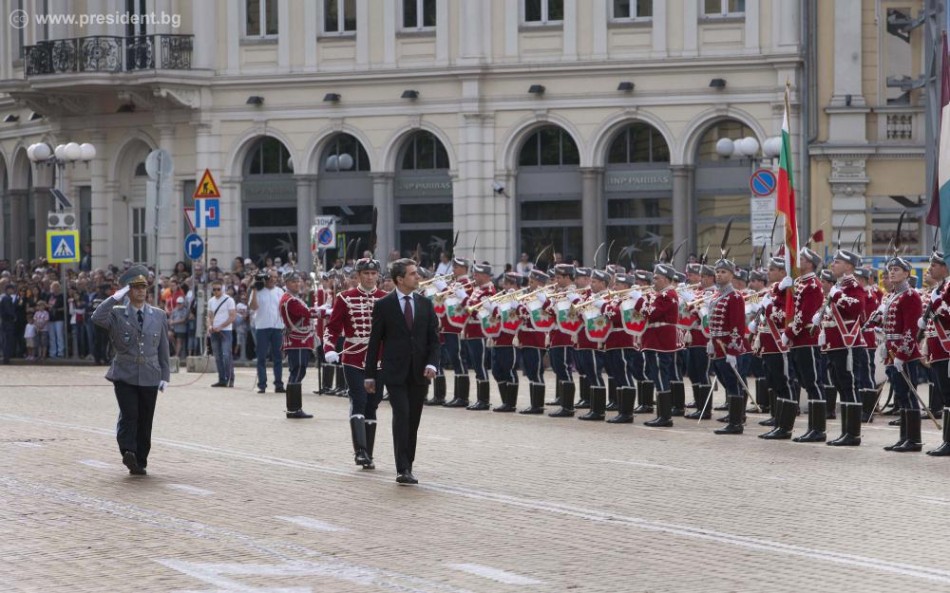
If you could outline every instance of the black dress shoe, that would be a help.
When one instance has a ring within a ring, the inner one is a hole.
[[[588,409],[590,408],[590,404],[589,400],[585,399],[581,399],[580,401],[575,404],[574,408],[577,409]],[[552,405],[557,405],[555,404],[549,404]]]
[[[415,478],[411,472],[404,472],[398,474],[396,480],[397,483],[407,485],[414,484],[418,484],[418,480]]]
[[[473,410],[478,411],[489,410],[491,405],[486,402],[482,401],[476,401],[476,402],[466,407],[467,410]]]
[[[140,466],[137,460],[135,453],[131,451],[126,451],[123,455],[123,464],[128,468],[131,475],[146,475],[147,473],[144,467]]]
[[[376,467],[372,458],[368,458],[368,459],[367,463],[364,463],[362,467],[363,470],[375,470]]]
[[[227,383],[225,382],[218,382],[216,383],[211,385],[211,387],[227,387]]]
[[[286,393],[286,390],[284,386],[279,386],[275,387],[275,393]]]
[[[899,426],[901,422],[900,419],[893,419],[895,420],[891,420],[888,424],[890,426]]]
[[[292,412],[286,412],[286,417],[289,419],[303,419],[312,418],[313,415],[306,413],[302,409]]]
[[[361,450],[355,454],[355,465],[365,466],[364,467],[368,464],[372,463],[372,462],[365,450]]]
[[[814,430],[810,430],[798,437],[793,438],[792,440],[799,443],[820,442],[826,442],[827,436],[825,432]]]
[[[263,388],[259,388],[257,391],[258,394],[262,394],[265,393],[266,390]]]

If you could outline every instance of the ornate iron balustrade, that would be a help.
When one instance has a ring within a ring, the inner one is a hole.
[[[43,41],[25,48],[26,76],[89,72],[128,72],[159,69],[170,70],[190,70],[193,45],[193,35],[153,34],[127,37],[113,36],[94,36]]]

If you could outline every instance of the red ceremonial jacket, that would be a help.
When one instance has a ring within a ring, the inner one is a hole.
[[[932,319],[928,325],[926,334],[929,360],[934,361],[947,360],[950,356],[950,307],[950,282],[944,281],[938,291],[938,297],[931,302],[931,315]]]
[[[865,324],[868,321],[879,307],[881,303],[883,295],[878,285],[874,284],[870,284],[864,288],[865,292]],[[873,350],[876,349],[877,343],[876,332],[871,328],[867,328],[862,332],[866,348]]]
[[[471,288],[470,292],[460,305],[461,307],[473,309],[466,321],[463,339],[478,339],[486,337],[482,329],[477,309],[484,300],[496,293],[494,285],[489,282],[482,286]]]
[[[781,336],[784,330],[786,318],[786,303],[789,296],[789,289],[779,289],[779,283],[772,283],[769,295],[772,301],[765,306],[760,316],[757,328],[759,340],[759,346],[761,354],[773,354],[786,352],[788,348],[781,345]]]
[[[635,348],[635,336],[623,329],[623,325],[622,312],[620,306],[623,298],[614,298],[606,303],[602,310],[606,318],[610,321],[612,328],[604,344],[604,349],[609,350]]]
[[[368,292],[358,286],[340,293],[333,304],[332,313],[324,333],[324,352],[333,351],[340,337],[344,336],[343,349],[340,359],[342,364],[363,370],[365,366],[365,358],[372,326],[372,312],[375,302],[388,294],[377,288]]]
[[[669,287],[665,290],[642,296],[633,307],[645,317],[646,324],[641,343],[642,351],[673,352],[679,349],[677,337],[677,322],[679,318],[679,297],[674,288]]]
[[[572,347],[576,345],[576,340],[575,336],[563,331],[556,325],[551,330],[549,334],[551,348],[560,347]],[[575,303],[581,301],[586,300],[590,293],[589,289],[577,289],[573,284],[563,291],[558,290],[557,292],[574,292],[574,296],[570,297]],[[557,315],[556,302],[552,299],[548,299],[545,305],[545,310],[556,319]]]
[[[315,332],[315,338],[318,342],[323,338],[326,321],[328,317],[326,311],[316,309],[322,306],[326,303],[327,292],[323,287],[319,287],[314,291],[310,291],[307,302],[310,308],[315,310],[313,320]]]
[[[828,351],[865,346],[861,330],[866,320],[865,308],[866,292],[858,283],[854,277],[849,275],[841,278],[836,286],[837,290],[833,296],[829,297],[829,304],[821,321],[822,328],[825,333],[825,343],[822,349]]]
[[[791,348],[802,347],[812,347],[817,345],[818,331],[813,331],[812,319],[822,306],[824,298],[820,284],[817,278],[812,272],[796,279],[793,286],[794,290],[792,296],[794,303],[793,317],[784,330],[789,339]]]
[[[727,355],[737,356],[749,352],[749,346],[746,334],[747,329],[744,298],[730,286],[725,291],[717,293],[709,304],[709,323],[710,339],[713,343],[714,350],[712,357],[716,359],[723,358]]]
[[[531,324],[531,313],[524,303],[518,305],[517,313],[522,319],[522,323],[518,330],[517,336],[520,347],[527,348],[534,348],[543,349],[547,348],[548,332],[534,330]]]
[[[599,343],[594,341],[589,338],[585,327],[583,325],[576,336],[576,348],[580,350],[599,350],[603,348],[604,343]],[[602,299],[608,295],[606,290],[596,294],[592,293],[587,298],[588,300],[592,298],[596,299],[599,295]],[[600,309],[603,310],[603,304]]]
[[[446,291],[451,291],[453,294],[457,289],[461,288],[467,291],[471,290],[472,281],[466,276],[462,276],[448,284]],[[445,314],[439,316],[440,326],[440,333],[462,334],[463,328],[453,326],[448,320]]]
[[[905,285],[900,289],[888,295],[885,301],[885,307],[883,324],[885,344],[889,360],[896,360],[909,361],[919,359],[920,354],[916,337],[918,329],[918,321],[922,316],[922,301],[919,293]]]
[[[693,322],[689,330],[689,347],[706,347],[708,343],[708,328],[704,329],[702,317],[699,310],[693,307],[691,317]],[[713,288],[707,289],[698,288],[695,292],[695,298],[698,299],[715,292]]]
[[[299,298],[286,291],[281,298],[279,304],[280,315],[285,327],[283,334],[282,350],[297,349],[308,349],[313,350],[315,346],[315,333],[312,318],[319,314],[311,309]]]

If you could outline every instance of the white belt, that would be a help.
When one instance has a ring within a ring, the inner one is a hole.
[[[369,344],[369,337],[351,338],[347,337],[349,338],[345,338],[345,342],[351,344]]]

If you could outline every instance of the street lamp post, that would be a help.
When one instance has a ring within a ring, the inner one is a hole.
[[[90,143],[81,144],[74,142],[59,145],[54,149],[44,142],[39,142],[28,147],[27,156],[33,164],[53,167],[54,176],[53,187],[58,190],[61,196],[65,196],[64,177],[64,170],[67,164],[74,164],[81,161],[87,163],[96,157],[96,150],[94,145]],[[69,346],[69,316],[68,285],[65,265],[60,264],[61,285],[63,293],[64,329],[63,333],[64,351],[68,358]],[[69,202],[63,202],[62,198],[56,196],[56,209],[62,211],[70,206]],[[78,356],[78,341],[74,355]],[[79,241],[77,241],[76,248],[78,256],[79,248]]]

